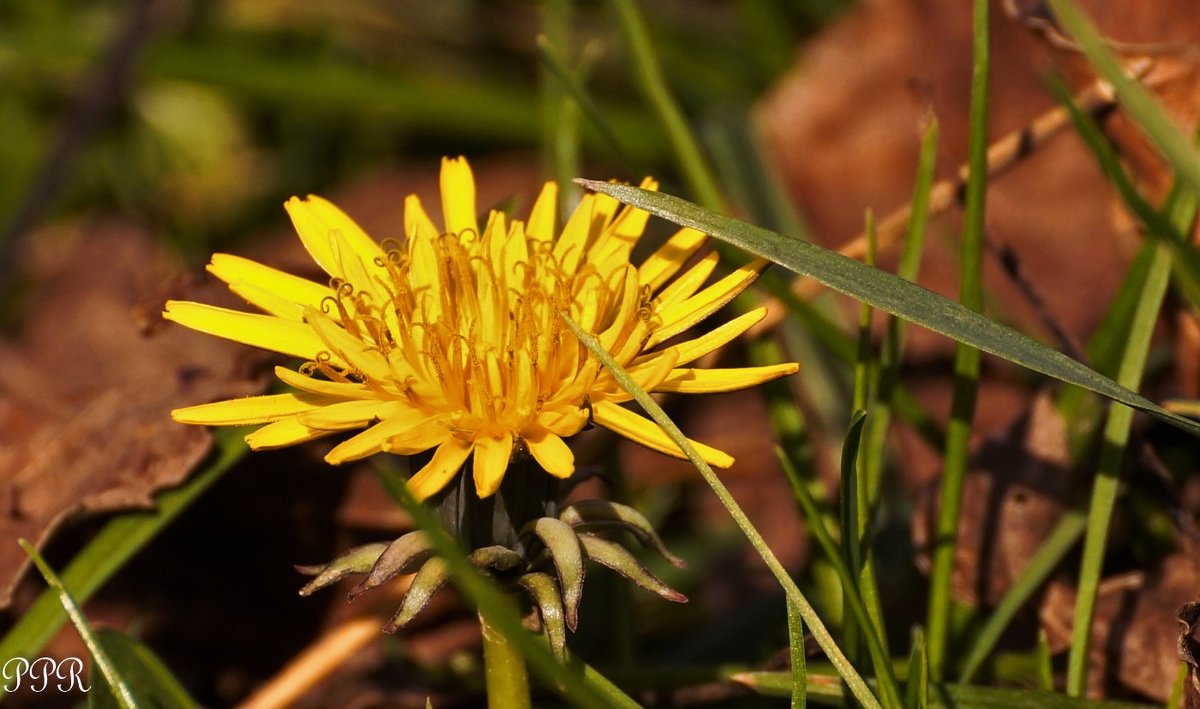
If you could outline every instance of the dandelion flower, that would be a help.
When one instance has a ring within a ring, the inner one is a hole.
[[[419,500],[445,489],[469,460],[478,496],[489,497],[498,489],[515,451],[525,449],[548,474],[564,479],[574,472],[574,457],[564,440],[581,431],[590,421],[659,452],[682,458],[682,451],[650,420],[621,406],[631,398],[563,324],[563,311],[595,336],[646,391],[700,393],[739,390],[797,371],[797,364],[731,369],[697,369],[686,366],[735,338],[762,319],[766,309],[753,310],[696,337],[669,343],[746,289],[766,266],[758,260],[704,287],[718,260],[713,252],[683,270],[706,236],[683,228],[637,267],[629,261],[649,215],[601,195],[587,194],[559,232],[556,227],[557,186],[547,182],[525,222],[492,210],[482,231],[477,224],[474,178],[465,159],[444,159],[441,170],[442,230],[413,195],[404,202],[404,241],[377,243],[335,205],[319,197],[293,198],[284,205],[306,250],[331,279],[324,285],[233,255],[215,254],[207,269],[262,313],[247,313],[194,302],[168,301],[163,316],[192,329],[304,360],[298,370],[276,367],[276,376],[293,391],[175,409],[175,421],[203,425],[265,424],[246,437],[253,449],[279,448],[342,432],[361,430],[332,448],[325,460],[338,465],[383,452],[406,455],[435,451],[407,485]],[[722,451],[697,443],[701,455],[713,466],[728,467],[734,460]]]

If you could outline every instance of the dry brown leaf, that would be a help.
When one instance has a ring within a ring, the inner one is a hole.
[[[14,541],[22,536],[42,545],[63,521],[74,514],[150,507],[155,491],[179,484],[208,452],[212,439],[205,429],[174,424],[168,416],[172,407],[257,392],[265,380],[252,376],[256,360],[241,347],[174,328],[158,327],[157,314],[165,295],[162,285],[181,269],[148,235],[131,225],[114,223],[62,227],[35,236],[26,274],[33,284],[18,337],[0,341],[0,355],[6,363],[0,375],[0,455],[0,540],[0,607],[8,606],[13,588],[29,561]]]
[[[805,48],[795,70],[762,102],[760,117],[771,155],[822,244],[838,246],[861,230],[864,211],[871,207],[880,218],[909,201],[917,158],[918,130],[929,107],[942,123],[938,178],[952,178],[966,159],[971,61],[970,4],[945,0],[890,0],[861,4]],[[1137,243],[1113,221],[1110,205],[1118,203],[1087,150],[1069,130],[1047,142],[989,187],[987,229],[992,241],[1011,250],[1049,314],[1074,340],[1083,341],[1102,315]],[[1091,84],[1094,76],[1081,57],[1050,45],[1024,23],[997,13],[993,16],[990,138],[1021,129],[1054,105],[1041,77],[1049,67],[1067,72],[1076,88]],[[1150,80],[1182,126],[1191,126],[1199,109],[1193,58],[1178,43],[1196,38],[1193,6],[1183,0],[1149,4],[1132,0],[1083,3],[1104,29],[1123,42],[1154,43]],[[922,283],[951,296],[957,291],[957,244],[962,215],[954,210],[932,222]],[[988,259],[989,312],[1036,331],[1043,330],[1037,311],[1022,298],[993,259]],[[1165,173],[1161,159],[1144,156],[1145,142],[1138,132],[1124,136],[1118,119],[1107,121],[1137,176],[1152,192]],[[951,345],[944,339],[916,330],[909,349],[919,357],[945,355]]]
[[[1182,549],[1165,559],[1159,570],[1151,574],[1135,573],[1106,578],[1101,584],[1093,626],[1089,676],[1089,693],[1093,696],[1110,695],[1114,685],[1139,692],[1156,701],[1166,701],[1179,669],[1178,609],[1195,598],[1200,582],[1200,558],[1196,544],[1185,539]],[[1059,651],[1069,646],[1075,605],[1075,590],[1065,582],[1057,581],[1051,584],[1043,601],[1039,614],[1053,650]]]
[[[1071,487],[1066,427],[1050,395],[1044,392],[1033,401],[1031,412],[1017,421],[1004,436],[985,439],[973,448],[960,518],[955,567],[950,584],[955,598],[970,605],[995,604],[1023,572],[1027,563],[1056,525]],[[927,552],[936,516],[936,488],[921,500],[920,509],[913,517],[914,545]],[[919,560],[927,569],[929,561],[926,552]]]
[[[1188,674],[1185,686],[1185,705],[1187,709],[1200,709],[1200,601],[1192,601],[1181,607],[1177,615],[1177,620],[1180,624],[1178,650],[1180,659],[1188,665]]]

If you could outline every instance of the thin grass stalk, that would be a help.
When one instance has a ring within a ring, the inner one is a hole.
[[[712,489],[744,535],[783,588],[786,597],[793,602],[809,630],[853,695],[863,706],[873,708],[882,706],[862,677],[848,660],[801,591],[721,481],[678,428],[652,398],[636,384],[624,369],[596,340],[565,313],[559,315],[576,336],[613,376],[616,380],[663,430],[689,459]]]
[[[869,472],[868,478],[878,484],[870,496],[873,505],[878,498],[879,492],[878,483],[882,482],[886,442],[894,405],[893,401],[897,390],[905,336],[906,322],[900,318],[889,316],[881,354],[877,394],[868,420],[864,453],[864,466]],[[911,215],[906,229],[897,276],[915,283],[919,273],[928,214],[929,198],[936,168],[938,125],[936,119],[931,118],[922,139],[913,195]]]
[[[789,647],[792,680],[791,709],[805,709],[807,702],[807,677],[803,619],[796,605],[789,598],[786,603],[787,608]]]
[[[1173,269],[1180,292],[1196,307],[1200,307],[1200,253],[1184,234],[1143,197],[1127,173],[1110,141],[1093,117],[1081,111],[1060,81],[1051,82],[1051,87],[1059,101],[1067,108],[1076,130],[1096,159],[1105,175],[1117,190],[1124,203],[1146,228],[1146,234],[1153,240],[1166,242],[1171,248]]]
[[[840,493],[839,497],[842,562],[847,570],[842,590],[844,608],[851,605],[850,596],[863,597],[859,579],[863,569],[862,563],[860,503],[862,496],[858,470],[858,452],[866,416],[865,412],[860,409],[854,411],[844,442],[840,465]],[[861,636],[865,633],[874,633],[869,616],[860,618],[853,614],[845,614],[843,620],[843,635],[847,656],[855,663],[860,662]],[[859,389],[857,383],[862,381],[865,390],[866,377],[856,377],[856,395]],[[818,518],[808,517],[812,521]]]
[[[1068,658],[1067,693],[1075,698],[1086,691],[1091,634],[1109,527],[1118,492],[1120,470],[1132,423],[1133,409],[1113,403],[1104,430],[1098,467],[1089,508],[1074,617],[1071,648]],[[1118,383],[1135,390],[1139,387],[1149,349],[1151,336],[1165,295],[1171,272],[1170,247],[1159,242],[1134,316],[1117,377]],[[1190,227],[1196,212],[1196,193],[1185,189],[1170,207],[1170,221],[1182,231]]]
[[[529,709],[531,702],[528,674],[523,656],[501,630],[495,626],[487,615],[479,613],[483,650],[486,694],[489,707],[503,707],[507,709]]]
[[[882,481],[882,465],[869,465],[866,432],[870,430],[872,414],[865,423],[863,441],[860,445],[857,461],[860,479],[857,504],[858,518],[857,544],[860,551],[859,587],[872,622],[863,632],[876,632],[886,647],[887,632],[882,610],[874,560],[874,531],[877,527],[875,518]],[[882,403],[879,399],[879,385],[883,361],[872,355],[870,328],[873,309],[864,304],[860,312],[860,353],[865,354],[863,405],[872,411]],[[866,235],[868,243],[866,262],[872,266],[876,265],[877,240],[874,216],[868,211]]]
[[[567,187],[579,171],[579,159],[578,102],[568,95],[564,83],[556,75],[556,70],[566,72],[565,66],[551,66],[544,60],[539,72],[539,86],[542,122],[541,151],[544,163],[543,172],[559,185],[559,214],[571,214],[578,199],[578,188]],[[542,33],[537,40],[541,56],[565,56],[572,46],[571,25],[573,7],[571,0],[547,0],[539,6]]]
[[[795,498],[811,535],[827,559],[844,591],[844,617],[847,622],[852,620],[862,627],[869,628],[872,622],[867,607],[858,591],[855,575],[847,565],[830,530],[826,524],[815,500],[796,470],[790,458],[781,448],[776,448],[777,457],[791,486]],[[881,686],[896,685],[897,681],[892,661],[882,636],[874,633],[863,636],[868,650]],[[852,427],[848,440],[862,431]],[[900,693],[897,686],[896,697]]]
[[[633,66],[635,80],[665,132],[679,169],[688,187],[700,204],[715,211],[725,212],[724,204],[717,182],[692,133],[681,109],[670,90],[653,49],[645,22],[633,0],[612,0]]]
[[[905,708],[910,709],[923,709],[928,706],[929,696],[928,660],[924,632],[918,627],[913,630],[913,639],[909,659],[908,673],[905,690]]]
[[[1036,648],[1038,673],[1041,689],[1051,692],[1055,690],[1055,684],[1052,653],[1046,628],[1039,628]]]
[[[31,544],[24,539],[19,539],[18,543],[33,562],[52,592],[56,594],[61,605],[79,633],[94,665],[103,676],[112,692],[116,704],[123,709],[136,709],[139,705],[134,693],[110,658],[91,628],[79,605],[60,579]]]
[[[851,571],[850,579],[852,586],[843,587],[843,595],[856,592],[869,607],[870,599],[877,602],[877,593],[869,592],[863,583],[864,579],[874,580],[866,563],[867,551],[863,548],[869,525],[868,481],[860,474],[860,446],[875,370],[870,329],[873,310],[869,304],[860,303],[857,327],[858,336],[855,361],[853,367],[852,414],[849,434],[844,440],[840,482],[842,549],[846,565]],[[864,622],[861,626],[852,615],[844,617],[843,632],[847,655],[857,661],[861,644],[860,634],[880,632],[873,622]],[[875,266],[875,220],[869,209],[865,219],[868,246],[865,264]]]
[[[1100,74],[1109,82],[1122,106],[1157,146],[1174,168],[1179,177],[1196,190],[1200,190],[1200,152],[1192,143],[1173,123],[1159,104],[1143,86],[1132,78],[1106,45],[1105,41],[1073,0],[1049,0],[1056,17],[1078,43],[1080,48]]]
[[[981,356],[979,350],[960,343],[956,349],[951,417],[947,429],[940,501],[933,542],[933,560],[928,612],[928,646],[931,678],[937,683],[945,679],[950,640],[949,625],[951,605],[950,584],[955,562],[955,553],[978,385]],[[983,306],[982,263],[987,172],[988,82],[989,67],[988,0],[973,0],[974,53],[968,163],[969,173],[966,192],[961,270],[960,304],[979,312]]]
[[[608,152],[620,162],[624,168],[632,173],[643,173],[644,169],[640,165],[632,156],[615,129],[585,89],[577,75],[584,75],[584,70],[573,73],[568,69],[561,55],[561,51],[547,36],[541,36],[537,40],[539,58],[549,77],[559,83],[566,99],[571,100],[588,120],[600,138]],[[591,60],[586,54],[580,69],[585,69]]]

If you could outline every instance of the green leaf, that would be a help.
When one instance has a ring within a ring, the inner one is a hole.
[[[140,701],[146,705],[166,709],[176,707],[193,707],[197,705],[170,670],[152,650],[142,643],[118,631],[107,628],[101,628],[95,631],[96,638],[107,654],[112,663]],[[94,674],[92,688],[88,695],[88,704],[91,709],[114,707],[118,706],[103,674]]]
[[[1169,412],[1145,398],[1078,362],[1010,328],[912,283],[829,250],[709,211],[679,198],[626,185],[588,180],[577,180],[584,187],[613,197],[623,203],[640,208],[674,223],[696,229],[775,262],[799,274],[811,277],[830,288],[945,336],[1062,381],[1077,385],[1144,412],[1194,435],[1200,435],[1200,424]]]

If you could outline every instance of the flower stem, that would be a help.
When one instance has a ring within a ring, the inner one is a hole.
[[[483,613],[479,615],[482,633],[486,688],[489,707],[495,708],[528,709],[531,705],[528,676],[524,660],[521,654],[499,629],[491,624]]]

